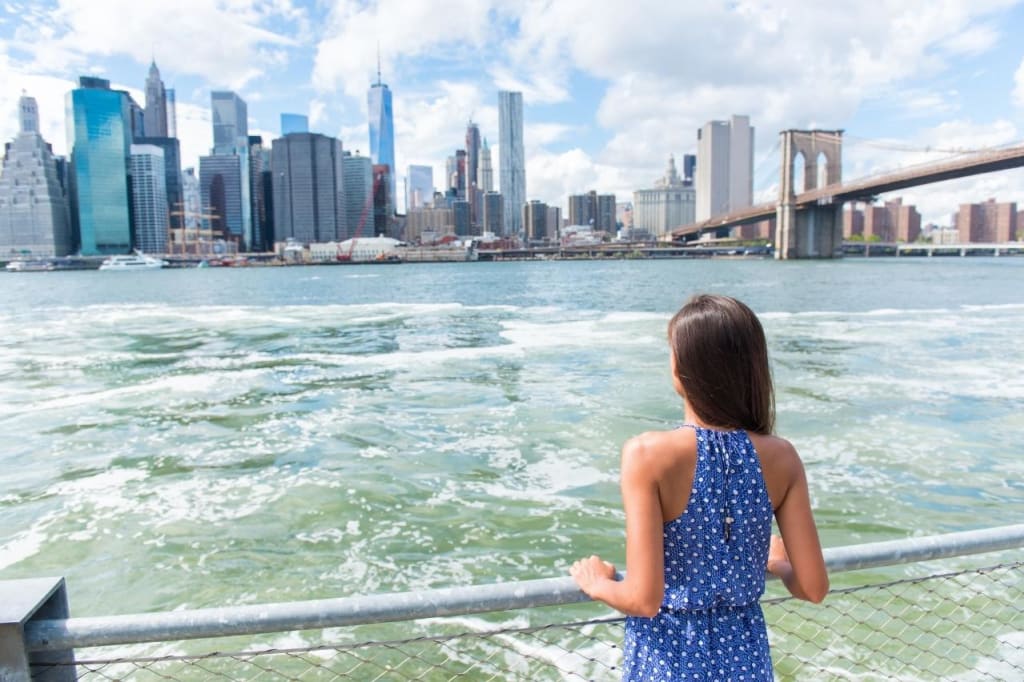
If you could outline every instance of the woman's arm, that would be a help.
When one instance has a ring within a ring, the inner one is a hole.
[[[663,522],[657,478],[657,468],[649,448],[645,447],[643,436],[629,440],[623,447],[621,458],[621,486],[626,522],[626,578],[621,581],[614,581],[615,567],[595,556],[575,562],[570,572],[585,593],[628,615],[634,616],[653,617],[659,610],[664,592]]]
[[[811,508],[805,471],[798,455],[791,449],[790,481],[782,501],[774,512],[782,537],[773,536],[766,568],[771,573],[779,577],[793,596],[808,601],[819,603],[825,598],[829,587],[829,580]]]

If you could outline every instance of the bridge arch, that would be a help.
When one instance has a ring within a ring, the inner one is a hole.
[[[775,256],[780,259],[801,258],[831,258],[841,255],[842,228],[841,203],[835,204],[826,196],[818,199],[815,205],[797,202],[797,195],[842,183],[842,130],[790,130],[781,132],[782,163],[781,168],[780,199],[777,210]]]

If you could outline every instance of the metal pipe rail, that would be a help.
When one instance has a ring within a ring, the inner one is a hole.
[[[86,647],[159,641],[168,641],[347,626],[578,603],[590,600],[569,577],[555,578],[354,597],[113,616],[34,620],[24,624],[25,649],[30,652],[51,652]],[[825,549],[825,562],[832,573],[974,554],[1024,547],[1024,523],[994,528]]]

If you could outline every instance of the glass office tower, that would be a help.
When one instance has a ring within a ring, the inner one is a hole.
[[[130,99],[126,93],[109,89],[109,80],[82,76],[79,87],[67,94],[66,100],[69,147],[71,151],[73,198],[73,224],[81,255],[96,255],[126,253],[132,250],[128,177],[132,137]]]
[[[395,161],[393,116],[391,91],[386,84],[382,83],[379,68],[377,83],[371,86],[368,97],[370,156],[373,165],[387,165],[389,169],[389,195],[392,199],[390,211],[394,213],[395,181],[396,172]]]

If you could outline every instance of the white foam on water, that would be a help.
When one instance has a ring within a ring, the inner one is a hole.
[[[47,523],[43,522],[38,522],[30,528],[15,534],[9,541],[0,546],[0,570],[7,568],[39,553],[42,547],[49,537],[44,529]]]

